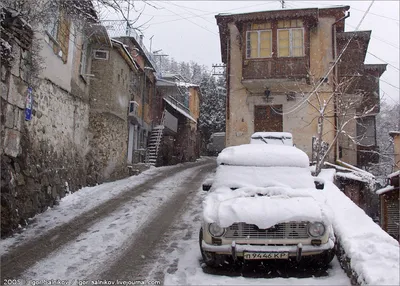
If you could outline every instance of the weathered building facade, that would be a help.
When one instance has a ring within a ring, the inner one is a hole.
[[[179,75],[175,74],[166,74],[157,80],[157,94],[153,111],[156,125],[149,143],[151,152],[149,158],[155,165],[163,165],[174,164],[188,161],[192,161],[199,158],[200,137],[197,127],[197,122],[199,117],[200,99],[201,98],[199,86],[185,82],[186,80]]]
[[[138,68],[133,59],[122,42],[104,37],[103,41],[91,44],[91,73],[94,77],[91,81],[90,98],[89,132],[90,138],[90,149],[87,155],[88,166],[88,183],[92,184],[109,180],[113,180],[129,176],[128,163],[129,111],[130,102],[134,96],[132,92],[132,83],[138,76]]]
[[[76,190],[86,185],[86,172],[87,168],[85,157],[89,144],[88,130],[89,126],[89,83],[85,79],[85,73],[82,64],[83,44],[86,38],[81,27],[85,23],[93,23],[97,15],[93,14],[87,20],[84,16],[78,21],[70,15],[73,11],[61,5],[50,15],[48,23],[37,23],[33,27],[17,16],[12,9],[2,8],[5,16],[1,24],[1,37],[2,45],[8,46],[12,56],[2,54],[1,133],[2,142],[1,147],[1,202],[2,206],[1,219],[1,235],[7,235],[19,225],[25,225],[29,218],[53,205],[68,192]],[[42,60],[42,65],[34,65],[33,59]],[[41,47],[38,51],[33,48],[32,42]],[[73,15],[79,15],[78,11]]]
[[[313,158],[313,137],[317,137],[320,108],[323,102],[327,103],[324,115],[322,140],[329,143],[336,142],[327,159],[332,162],[339,158],[352,164],[362,167],[366,162],[364,149],[376,150],[375,131],[374,118],[379,109],[379,77],[385,69],[385,65],[364,65],[365,54],[369,39],[369,32],[359,32],[354,35],[344,31],[345,19],[349,6],[322,9],[314,8],[304,9],[267,11],[241,14],[225,14],[216,16],[220,32],[222,60],[227,65],[226,146],[245,144],[249,142],[251,134],[258,131],[284,131],[293,133],[295,145]],[[340,111],[339,98],[345,98],[346,94],[352,103],[359,102],[365,106],[353,104],[352,110],[346,110],[346,116],[355,116],[371,109],[367,117],[363,117],[351,124],[344,124],[346,118],[339,118]],[[348,91],[349,83],[344,89],[340,82],[355,75],[357,71],[362,77],[351,83],[352,90]],[[354,146],[342,136],[336,141],[336,135],[345,130],[350,137],[360,138]],[[368,123],[362,124],[364,128],[356,128],[369,119]],[[350,46],[346,46],[351,37]],[[356,49],[362,45],[361,51]],[[364,84],[369,81],[374,84]]]
[[[137,72],[131,80],[130,85],[131,91],[131,95],[129,111],[129,131],[128,154],[128,163],[133,164],[146,162],[147,147],[150,134],[152,130],[153,124],[152,110],[153,100],[156,90],[156,66],[149,53],[142,42],[142,37],[136,34],[136,32],[132,31],[132,36],[127,36],[114,38],[124,44],[125,47],[133,59],[138,68]]]

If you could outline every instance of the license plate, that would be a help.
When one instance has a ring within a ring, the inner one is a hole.
[[[289,256],[288,253],[274,252],[245,252],[244,255],[244,259],[249,260],[254,260],[273,259],[288,259]]]

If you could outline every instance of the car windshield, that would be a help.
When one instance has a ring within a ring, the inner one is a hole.
[[[271,187],[276,186],[296,189],[311,188],[315,189],[314,181],[308,168],[292,167],[265,167],[249,166],[227,165],[220,165],[217,169],[216,175],[212,186],[216,188],[226,186],[234,189],[244,187]]]

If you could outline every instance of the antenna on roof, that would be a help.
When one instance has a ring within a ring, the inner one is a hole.
[[[282,8],[283,10],[285,7],[285,1],[283,0],[279,1],[281,2]]]

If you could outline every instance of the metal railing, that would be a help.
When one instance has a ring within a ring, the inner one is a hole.
[[[136,29],[128,26],[126,21],[122,20],[105,20],[100,23],[106,28],[106,29],[110,38],[127,37],[134,37],[138,44],[139,44],[145,55],[154,68],[156,72],[158,68],[154,57],[152,53],[148,51],[146,47],[143,42],[143,38],[141,37]]]

